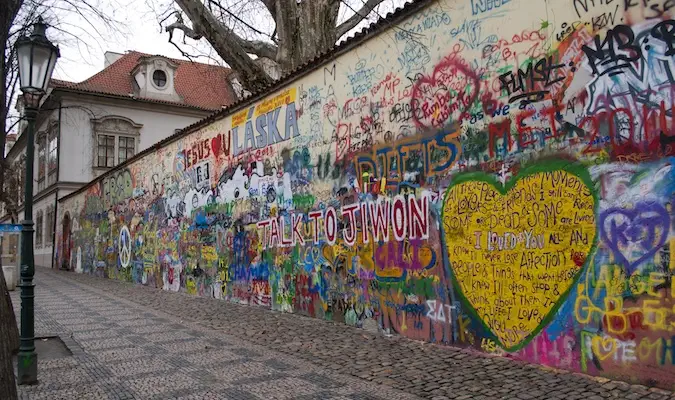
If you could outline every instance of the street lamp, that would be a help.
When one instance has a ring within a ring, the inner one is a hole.
[[[18,381],[20,385],[37,383],[37,356],[34,343],[34,272],[33,235],[34,231],[32,218],[33,194],[34,130],[40,102],[48,87],[59,53],[59,48],[49,41],[45,34],[47,26],[39,16],[30,36],[22,36],[17,40],[15,45],[19,68],[20,88],[23,94],[24,108],[24,117],[27,122],[24,217],[22,232],[22,239],[20,280],[21,316],[20,343],[18,358]]]

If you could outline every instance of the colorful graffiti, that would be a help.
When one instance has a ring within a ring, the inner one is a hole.
[[[522,1],[441,0],[430,4],[375,37],[285,85],[261,101],[253,102],[114,171],[60,202],[55,265],[68,265],[72,271],[330,320],[434,343],[468,347],[560,368],[672,389],[675,385],[675,213],[675,157],[675,26],[668,1],[595,2],[578,0],[527,3],[528,13],[522,15]]]
[[[549,162],[529,168],[510,180],[506,186],[501,186],[493,176],[482,173],[471,173],[457,176],[446,193],[443,209],[443,222],[447,248],[458,292],[467,301],[467,306],[492,334],[497,344],[509,350],[522,347],[551,319],[577,278],[595,244],[596,228],[595,220],[596,200],[590,186],[590,178],[583,169],[575,173],[569,162]]]

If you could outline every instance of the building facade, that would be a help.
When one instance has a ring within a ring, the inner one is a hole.
[[[230,83],[231,73],[227,68],[131,52],[123,54],[108,52],[105,56],[104,69],[90,78],[80,83],[53,80],[49,91],[43,100],[36,124],[33,192],[35,233],[35,265],[52,266],[54,237],[58,199],[68,194],[136,154],[233,102],[236,97]],[[7,184],[14,195],[16,205],[3,204],[0,208],[0,223],[17,222],[24,218],[22,210],[26,147],[25,124],[20,124],[18,137],[7,153],[7,161],[14,166],[15,175]],[[15,239],[3,243],[3,254],[16,247]],[[20,102],[16,107],[21,111]]]

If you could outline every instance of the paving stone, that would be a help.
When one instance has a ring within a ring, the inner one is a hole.
[[[48,348],[38,346],[38,384],[33,386],[19,386],[20,399],[116,399],[238,399],[242,400],[267,398],[290,399],[366,398],[415,399],[414,395],[338,373],[327,374],[325,369],[299,358],[227,334],[221,330],[216,331],[179,317],[175,313],[165,314],[162,310],[123,300],[144,294],[142,288],[118,283],[106,290],[79,280],[77,275],[60,273],[37,267],[36,283],[35,320],[36,336],[53,336],[61,339],[70,352],[47,353]],[[19,291],[13,291],[11,295],[18,320],[20,316]]]
[[[38,361],[40,384],[19,389],[21,399],[240,399],[375,399],[505,399],[675,399],[671,392],[517,362],[502,357],[490,357],[465,349],[422,343],[395,336],[385,337],[337,323],[292,314],[273,312],[262,307],[240,305],[224,301],[169,292],[123,282],[37,267],[36,272],[36,336],[48,333],[60,336],[73,355],[63,358]],[[10,293],[19,319],[19,291]]]

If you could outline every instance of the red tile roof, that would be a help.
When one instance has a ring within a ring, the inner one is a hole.
[[[210,110],[219,110],[237,100],[227,78],[232,71],[228,68],[183,60],[166,58],[178,66],[175,74],[174,83],[176,92],[184,101],[180,103],[150,98],[134,97],[134,91],[132,71],[144,58],[154,56],[134,51],[129,51],[110,65],[86,80],[78,83],[52,79],[50,83],[52,87],[70,90],[116,96],[121,96],[159,103]]]

